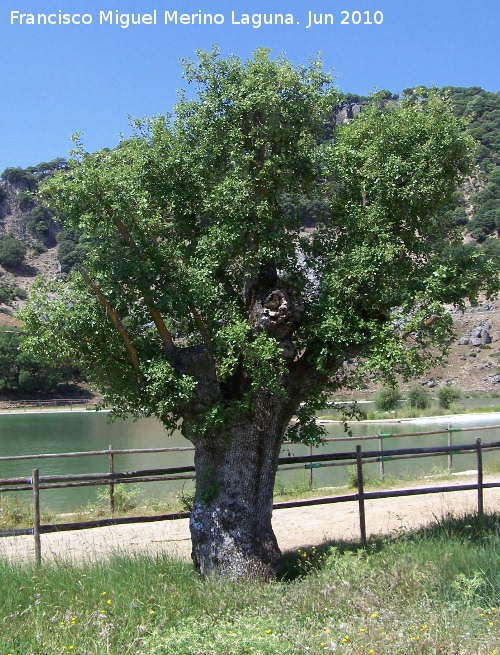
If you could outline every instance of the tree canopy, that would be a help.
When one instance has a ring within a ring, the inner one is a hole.
[[[204,573],[215,569],[237,575],[268,574],[279,567],[279,551],[271,528],[272,490],[280,446],[286,431],[291,438],[314,441],[320,436],[313,415],[325,398],[324,393],[354,383],[371,370],[390,382],[396,374],[412,375],[435,361],[449,340],[452,320],[442,303],[462,304],[465,295],[496,291],[497,281],[483,255],[470,249],[448,253],[446,244],[459,238],[456,223],[445,217],[458,183],[471,167],[473,142],[437,92],[397,102],[374,102],[324,140],[325,122],[340,97],[318,59],[297,67],[283,57],[271,61],[268,50],[258,49],[246,63],[233,56],[224,61],[215,50],[184,62],[184,77],[196,89],[193,97],[182,95],[173,115],[136,122],[136,134],[113,150],[87,154],[79,143],[66,168],[44,182],[43,191],[58,212],[67,213],[67,224],[85,235],[88,259],[64,281],[34,284],[25,314],[30,349],[48,358],[67,358],[77,362],[109,398],[117,415],[157,416],[170,430],[179,424],[196,449],[197,489],[191,520],[194,564]],[[297,208],[308,197],[328,209],[318,212],[315,228],[303,229]]]

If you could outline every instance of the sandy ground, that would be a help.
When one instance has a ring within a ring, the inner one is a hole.
[[[191,550],[188,520],[179,520],[120,526],[47,534],[41,536],[42,560],[70,560],[75,561],[103,559],[114,553],[148,553],[153,555],[164,552],[183,559],[189,559]],[[339,539],[359,539],[359,519],[357,502],[274,510],[273,525],[282,552]],[[365,501],[367,535],[389,534],[423,525],[446,514],[473,511],[477,505],[477,491],[465,491]],[[13,561],[34,561],[34,541],[32,536],[0,538],[0,557]],[[484,490],[485,510],[500,511],[500,488]],[[462,477],[431,484],[435,486],[476,482],[473,471],[469,477]],[[485,482],[500,482],[500,476],[485,476]]]

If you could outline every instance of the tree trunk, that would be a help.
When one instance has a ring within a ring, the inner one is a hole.
[[[271,525],[274,485],[280,448],[290,417],[286,402],[262,391],[248,412],[244,412],[218,431],[199,433],[185,420],[182,432],[195,444],[196,494],[190,522],[193,549],[192,556],[195,565],[201,574],[217,573],[232,577],[272,578],[280,572],[281,554]]]

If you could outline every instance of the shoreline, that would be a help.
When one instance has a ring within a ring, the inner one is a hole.
[[[400,423],[437,422],[446,422],[452,420],[459,422],[464,422],[464,420],[471,420],[476,418],[480,420],[496,415],[500,418],[500,411],[480,412],[471,412],[466,411],[456,414],[449,414],[429,416],[425,415],[414,417],[367,419],[358,421],[350,421],[354,424]],[[81,413],[91,412],[98,413],[109,413],[113,410],[106,408],[100,409],[79,404],[75,406],[43,407],[30,406],[25,408],[17,407],[8,408],[0,407],[0,415],[47,414],[72,413],[70,412]],[[344,422],[336,419],[318,418],[318,424],[340,424]]]
[[[111,409],[104,409],[88,408],[85,406],[79,406],[69,407],[63,406],[59,407],[52,407],[48,408],[32,406],[32,407],[21,408],[17,407],[13,408],[0,408],[0,415],[49,414],[72,413],[84,413],[88,412],[101,413],[109,413]]]
[[[463,422],[477,418],[482,419],[492,416],[498,416],[500,421],[500,411],[492,411],[490,412],[466,412],[458,414],[427,416],[423,415],[419,417],[411,418],[390,418],[368,419],[357,421],[348,421],[348,423],[357,424],[403,423],[436,422],[448,422],[453,419],[459,423],[461,418]],[[339,420],[329,419],[318,419],[318,423],[323,424],[340,424],[344,422]]]

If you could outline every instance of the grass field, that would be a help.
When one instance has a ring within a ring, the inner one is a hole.
[[[443,518],[425,529],[372,542],[365,551],[355,543],[328,544],[287,554],[283,579],[273,583],[200,579],[189,565],[161,557],[116,557],[107,562],[83,565],[49,564],[40,567],[0,563],[0,655],[60,655],[69,653],[91,655],[279,655],[328,653],[386,655],[396,654],[489,655],[500,654],[500,514],[480,518],[465,516],[459,519]]]

